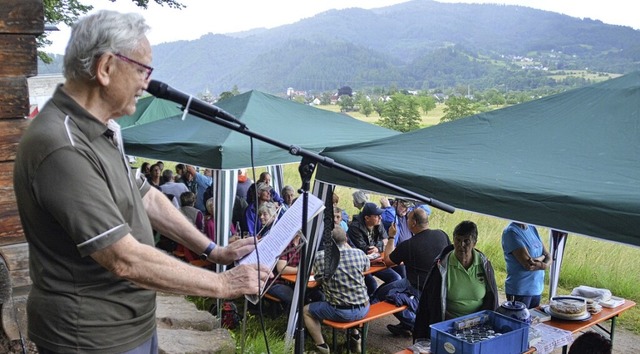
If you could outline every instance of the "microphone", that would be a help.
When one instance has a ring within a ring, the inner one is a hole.
[[[209,117],[217,117],[224,120],[238,125],[243,128],[247,127],[244,123],[240,121],[231,114],[216,106],[203,101],[189,94],[185,93],[173,88],[167,84],[156,80],[151,80],[149,83],[146,91],[156,97],[168,100],[180,104],[191,113],[195,115],[203,115]]]

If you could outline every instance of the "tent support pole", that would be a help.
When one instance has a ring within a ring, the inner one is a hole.
[[[307,247],[300,247],[300,260],[298,266],[301,273],[298,277],[304,279],[295,284],[299,287],[298,298],[298,317],[296,325],[295,340],[295,353],[304,353],[305,334],[304,319],[305,294],[307,281],[309,272],[307,270],[311,265],[307,265],[306,254]],[[299,172],[302,182],[302,186],[299,192],[303,195],[302,218],[302,223],[301,227],[302,233],[305,239],[309,240],[307,220],[308,214],[308,196],[310,188],[310,181],[316,166],[315,162],[305,157],[302,160],[299,166]]]

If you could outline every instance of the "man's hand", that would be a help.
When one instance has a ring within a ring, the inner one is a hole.
[[[388,232],[388,234],[389,238],[393,238],[395,237],[397,233],[397,229],[396,224],[394,221],[390,226]]]
[[[209,260],[219,264],[229,264],[236,260],[240,259],[255,249],[254,241],[255,241],[253,237],[243,239],[239,239],[225,247],[216,247],[210,255]]]
[[[245,295],[258,295],[260,290],[272,275],[268,268],[263,265],[258,272],[258,267],[255,265],[239,265],[221,274],[223,278],[224,288],[227,292],[220,298],[236,298]],[[258,279],[258,273],[260,277]]]
[[[390,203],[388,199],[386,197],[382,197],[380,200],[381,205],[383,208],[387,208],[390,207]]]
[[[367,254],[371,254],[376,253],[378,252],[378,248],[375,246],[369,246],[367,250]]]

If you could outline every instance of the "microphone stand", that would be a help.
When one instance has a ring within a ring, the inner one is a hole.
[[[452,206],[434,199],[426,197],[411,191],[338,163],[332,159],[304,149],[298,146],[286,144],[260,134],[251,131],[243,124],[233,123],[213,115],[207,114],[190,109],[187,104],[185,108],[190,114],[224,127],[288,151],[291,155],[303,157],[299,169],[302,180],[303,205],[301,229],[304,237],[311,241],[307,244],[314,244],[307,233],[308,197],[310,179],[317,164],[320,163],[327,167],[337,169],[376,184],[380,185],[398,193],[426,203],[441,210],[451,213],[455,210]],[[306,286],[309,275],[305,247],[301,247],[298,281],[295,285],[299,287],[298,306],[298,316],[295,334],[295,354],[304,354],[304,331],[303,313]]]

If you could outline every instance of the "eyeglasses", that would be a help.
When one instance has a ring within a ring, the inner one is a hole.
[[[137,65],[144,69],[145,76],[145,80],[149,79],[154,69],[154,68],[139,62],[135,60],[121,54],[117,53],[113,54],[123,61]]]

